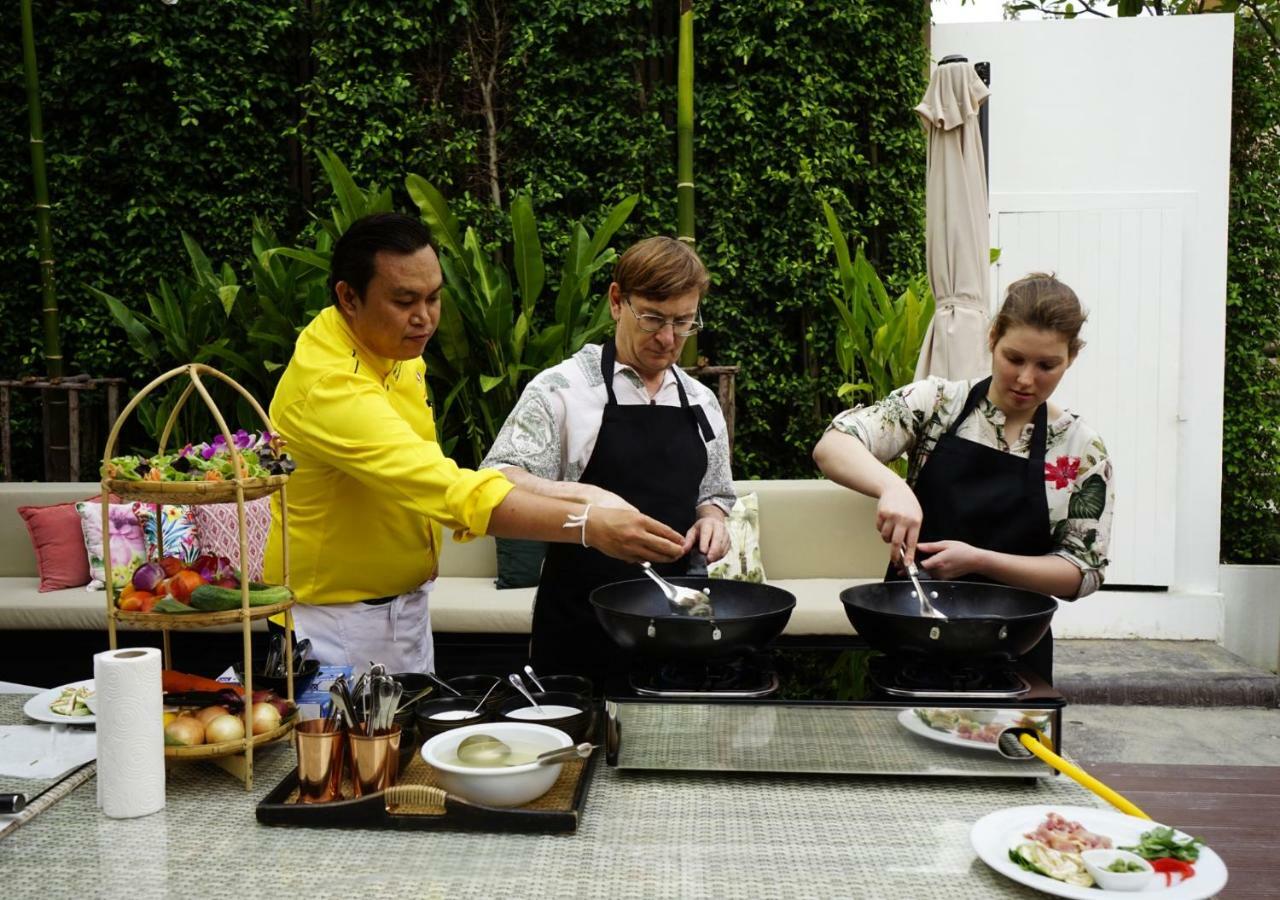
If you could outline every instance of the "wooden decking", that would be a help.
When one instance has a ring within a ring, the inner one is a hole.
[[[1256,900],[1280,897],[1280,766],[1190,766],[1110,763],[1084,764],[1087,771],[1134,802],[1152,817],[1204,840],[1222,857],[1228,867],[1229,881],[1221,897],[1237,900]]]

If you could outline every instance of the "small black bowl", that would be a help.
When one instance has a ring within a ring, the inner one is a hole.
[[[294,699],[305,692],[317,675],[319,668],[319,662],[314,659],[305,659],[300,668],[293,676]],[[282,699],[286,697],[287,686],[285,676],[267,676],[256,670],[253,674],[253,690],[271,690]],[[244,679],[243,661],[233,665],[233,670],[242,684]]]
[[[418,703],[436,696],[439,692],[429,676],[419,673],[400,673],[389,676],[403,688],[400,703],[401,709],[407,705],[412,709],[416,708]],[[428,691],[419,698],[409,703],[408,700],[424,690]]]
[[[594,717],[594,709],[588,699],[577,694],[561,692],[532,693],[533,699],[541,706],[551,705],[571,707],[578,709],[576,714],[547,718],[527,718],[510,715],[517,710],[530,708],[529,701],[522,696],[508,699],[498,707],[497,716],[502,721],[535,723],[556,728],[568,734],[576,743],[588,740],[593,731]]]
[[[456,690],[464,697],[470,697],[477,701],[493,688],[486,706],[491,706],[498,700],[502,699],[505,690],[500,686],[503,679],[493,675],[476,674],[459,676],[445,680],[448,685]],[[445,691],[441,690],[441,695],[448,695]]]
[[[572,693],[583,697],[589,700],[593,695],[594,686],[591,680],[584,676],[568,674],[556,675],[538,676],[538,680],[549,693]]]
[[[464,697],[441,697],[439,698],[425,698],[418,704],[415,714],[418,742],[422,743],[438,734],[468,725],[472,725],[493,720],[489,711],[482,709],[479,714],[465,718],[453,719],[433,719],[432,716],[440,713],[464,710],[469,712],[475,709],[476,699]]]

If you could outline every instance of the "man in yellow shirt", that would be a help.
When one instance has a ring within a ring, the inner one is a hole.
[[[463,470],[443,454],[436,440],[422,354],[439,321],[443,277],[427,228],[411,217],[386,212],[355,221],[334,246],[329,282],[332,302],[302,332],[270,406],[271,419],[297,465],[286,491],[290,543],[289,576],[300,603],[294,609],[296,637],[311,639],[313,657],[324,663],[366,668],[370,660],[385,663],[390,671],[435,671],[427,600],[437,574],[443,527],[451,528],[457,541],[487,534],[585,544],[620,560],[664,562],[680,558],[688,549],[683,535],[635,510],[577,503],[538,495],[515,487],[500,472]],[[284,570],[281,498],[276,494],[265,563],[267,581],[281,581]]]

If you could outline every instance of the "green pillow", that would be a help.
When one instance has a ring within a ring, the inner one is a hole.
[[[499,537],[495,539],[497,558],[497,578],[496,585],[498,589],[534,587],[539,583],[541,569],[547,546],[546,542]]]

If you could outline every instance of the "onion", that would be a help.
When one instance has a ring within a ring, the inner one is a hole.
[[[155,592],[158,585],[167,577],[164,567],[158,562],[154,561],[143,564],[134,571],[132,578],[133,585],[138,591]]]
[[[179,716],[167,725],[164,730],[165,743],[169,745],[186,746],[194,746],[204,743],[205,733],[204,725],[197,718],[190,716]]]
[[[230,710],[223,706],[215,705],[201,709],[195,716],[206,728],[213,719],[229,714]]]
[[[217,580],[219,568],[219,558],[213,555],[206,554],[199,557],[189,566],[190,570],[196,572],[205,583],[212,583]]]
[[[215,579],[210,579],[219,581],[230,578],[238,580],[238,571],[230,558],[223,556],[218,556],[215,575]]]
[[[205,736],[208,743],[220,743],[226,741],[238,740],[244,737],[244,724],[240,717],[225,713],[207,722]]]
[[[253,703],[252,716],[253,734],[257,735],[266,733],[274,730],[280,726],[282,720],[280,712],[269,702]]]

